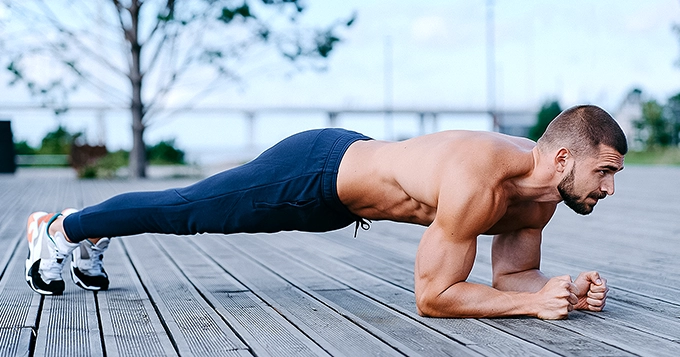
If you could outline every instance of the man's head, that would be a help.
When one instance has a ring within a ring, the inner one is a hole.
[[[550,155],[554,160],[556,171],[561,174],[562,178],[557,188],[565,204],[580,214],[590,214],[598,200],[614,193],[614,174],[623,168],[623,157],[627,152],[627,143],[624,133],[616,122],[607,112],[596,106],[586,105],[569,108],[556,117],[550,124],[542,137],[538,140],[537,147],[543,155]]]

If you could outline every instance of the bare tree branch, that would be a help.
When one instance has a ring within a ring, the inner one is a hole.
[[[66,35],[77,45],[79,49],[85,52],[89,56],[90,56],[118,75],[125,76],[127,74],[113,64],[107,59],[91,49],[80,40],[79,36],[67,29],[58,19],[58,18],[51,9],[45,4],[43,0],[38,0],[38,2],[53,26],[61,33]]]
[[[132,42],[130,33],[128,28],[127,28],[123,19],[122,12],[128,10],[117,0],[111,0],[116,8],[116,12],[119,22],[120,28],[123,33],[124,37],[129,44]],[[128,67],[131,68],[132,64],[132,60],[131,55],[125,56],[128,60]],[[130,78],[129,72],[127,75],[128,79]]]
[[[168,0],[166,4],[165,9],[169,12],[163,17],[159,14],[156,22],[153,29],[150,32],[146,40],[153,38],[157,30],[159,30],[165,24],[174,17],[174,12],[175,0]],[[148,41],[143,41],[146,42]]]
[[[206,86],[199,92],[193,96],[189,100],[185,101],[185,105],[174,109],[164,115],[165,118],[169,118],[179,113],[180,112],[190,110],[196,107],[200,102],[199,98],[204,98],[211,92],[217,89],[219,84],[224,80],[224,77],[217,77],[212,80],[210,84]],[[162,111],[159,109],[149,114],[149,119],[152,119],[156,114]],[[233,74],[230,78],[236,81],[241,81],[241,78]],[[149,122],[148,125],[157,125],[158,120],[155,122]]]

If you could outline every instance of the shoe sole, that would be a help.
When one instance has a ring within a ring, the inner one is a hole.
[[[99,286],[91,286],[86,284],[79,278],[75,272],[74,262],[72,261],[71,260],[70,273],[71,277],[74,283],[79,287],[86,290],[93,291],[97,291],[106,290]]]
[[[27,283],[31,289],[38,293],[42,295],[62,295],[64,291],[56,291],[44,290],[34,285],[33,281],[30,277],[33,268],[38,269],[40,263],[40,259],[38,259],[33,265],[30,269],[29,267],[27,274],[30,276],[27,279]]]

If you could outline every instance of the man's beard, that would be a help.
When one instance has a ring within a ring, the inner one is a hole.
[[[585,202],[585,198],[582,200],[578,195],[574,193],[575,169],[575,165],[571,171],[560,183],[557,188],[565,204],[575,212],[582,215],[589,215],[593,210],[595,203],[590,205]],[[604,192],[591,192],[586,198],[592,198],[597,200],[605,198],[607,194]]]

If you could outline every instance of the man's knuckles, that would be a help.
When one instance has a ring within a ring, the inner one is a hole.
[[[598,307],[599,307],[603,306],[605,302],[604,301],[600,299],[595,299],[589,298],[586,300],[589,306]]]

